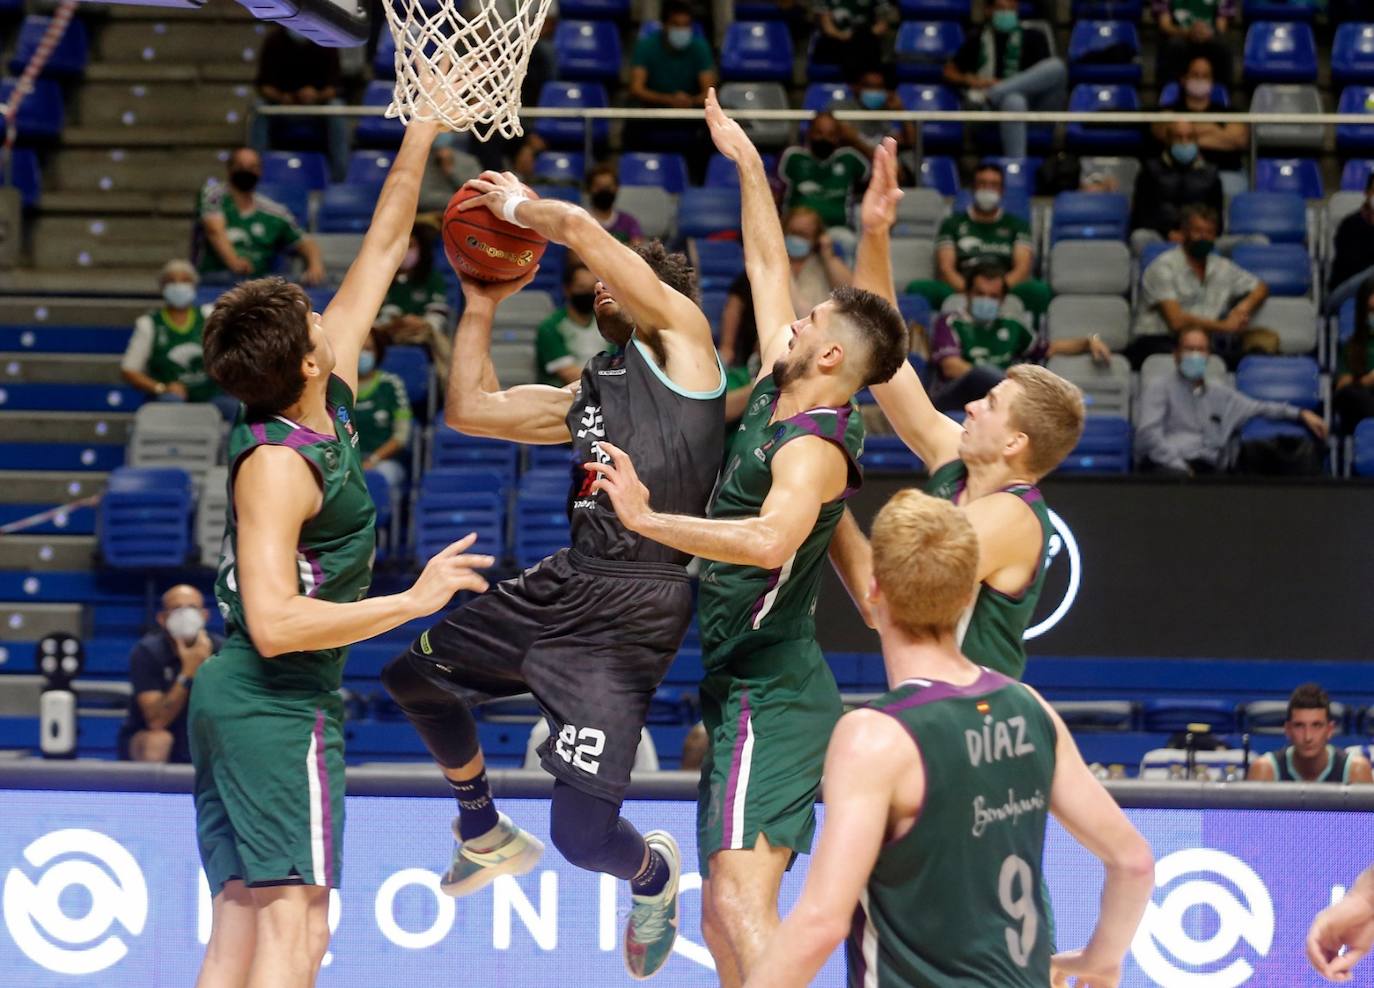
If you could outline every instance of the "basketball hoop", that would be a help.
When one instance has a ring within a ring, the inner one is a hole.
[[[508,138],[524,134],[519,119],[521,86],[551,0],[390,0],[383,4],[396,47],[394,95],[385,115],[408,123],[412,120],[438,121],[455,131],[470,131],[483,142],[496,133]]]

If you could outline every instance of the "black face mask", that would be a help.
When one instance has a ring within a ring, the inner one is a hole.
[[[814,156],[819,159],[823,160],[829,157],[836,149],[835,143],[822,139],[817,139],[810,142],[810,148]]]
[[[230,172],[229,177],[230,184],[236,189],[245,193],[253,191],[259,181],[260,176],[256,172],[246,169],[237,169]]]
[[[617,194],[615,190],[605,189],[601,189],[592,193],[590,197],[590,202],[595,209],[602,212],[608,211],[613,207]]]
[[[595,297],[595,292],[580,292],[578,293],[570,293],[567,297],[569,305],[575,310],[581,313],[592,314]]]

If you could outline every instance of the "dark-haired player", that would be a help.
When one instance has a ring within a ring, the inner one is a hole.
[[[692,616],[687,554],[624,529],[582,464],[608,460],[602,445],[609,441],[634,451],[663,493],[661,507],[690,513],[704,510],[721,461],[724,378],[706,319],[696,304],[693,274],[683,255],[667,253],[657,241],[634,249],[618,242],[586,210],[550,199],[529,200],[514,177],[489,172],[471,184],[485,194],[467,201],[570,247],[599,279],[593,312],[611,349],[589,360],[579,382],[564,388],[536,385],[499,389],[488,354],[496,304],[529,281],[490,285],[464,279],[466,304],[457,335],[445,409],[447,424],[462,432],[529,443],[574,444],[569,510],[574,544],[443,619],[384,669],[383,683],[416,728],[452,786],[460,812],[454,828],[458,843],[442,886],[452,896],[468,895],[503,874],[524,874],[543,852],[538,841],[495,810],[471,707],[492,698],[533,692],[551,728],[540,761],[556,778],[551,810],[551,839],[570,863],[630,881],[634,904],[626,929],[624,960],[632,977],[649,978],[665,964],[676,935],[680,853],[671,835],[659,830],[642,836],[619,813],[651,699],[681,644]]]
[[[612,462],[590,467],[602,475],[593,489],[608,492],[627,530],[709,561],[702,571],[699,610],[706,673],[700,697],[712,749],[702,767],[698,814],[699,863],[703,877],[703,930],[724,986],[738,985],[754,965],[777,919],[777,894],[782,875],[796,854],[808,852],[815,825],[814,806],[827,740],[841,710],[839,691],[816,642],[814,614],[821,573],[844,500],[859,484],[863,426],[852,396],[860,389],[888,379],[907,358],[907,329],[897,309],[873,293],[844,287],[800,320],[792,308],[783,235],[760,156],[739,125],[725,116],[711,92],[706,117],[717,148],[739,166],[746,268],[753,291],[763,367],[730,450],[707,519],[673,510],[669,487],[653,481],[647,490],[636,474],[639,454],[607,446]]]
[[[355,262],[322,317],[301,289],[276,278],[245,282],[222,295],[204,330],[204,359],[209,376],[245,406],[229,438],[229,514],[216,589],[228,636],[221,650],[202,665],[190,704],[188,728],[195,771],[194,794],[200,852],[213,900],[213,929],[197,985],[201,988],[301,988],[313,984],[328,944],[328,893],[339,885],[344,809],[343,704],[338,691],[348,646],[439,610],[460,590],[487,586],[473,568],[491,565],[490,557],[460,555],[474,541],[472,535],[437,554],[408,592],[364,600],[373,573],[375,512],[364,479],[353,415],[360,352],[407,248],[425,162],[437,128],[416,120],[408,127]]]

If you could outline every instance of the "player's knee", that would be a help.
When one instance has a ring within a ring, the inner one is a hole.
[[[408,651],[390,661],[383,669],[380,677],[384,687],[391,698],[402,708],[414,707],[435,701],[436,694],[440,692],[417,667],[416,661]]]
[[[747,881],[743,876],[729,869],[717,868],[713,863],[709,894],[709,910],[714,924],[726,934],[751,921],[759,909],[759,896],[756,883]]]
[[[608,871],[607,851],[613,836],[612,829],[614,825],[598,819],[590,819],[574,813],[553,813],[551,821],[550,834],[553,844],[566,860],[575,867],[591,871]]]
[[[131,759],[138,762],[157,763],[169,762],[174,745],[174,737],[170,731],[158,729],[139,732],[134,737],[130,745]]]

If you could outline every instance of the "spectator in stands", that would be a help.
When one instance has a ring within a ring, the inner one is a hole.
[[[1235,445],[1231,440],[1245,422],[1257,416],[1302,422],[1319,440],[1326,437],[1326,423],[1314,412],[1283,403],[1254,400],[1221,381],[1207,379],[1206,372],[1211,349],[1209,332],[1202,328],[1188,327],[1179,332],[1175,356],[1177,373],[1152,380],[1142,394],[1135,435],[1136,451],[1143,470],[1181,476],[1191,476],[1229,471],[1235,464]]]
[[[1038,316],[1047,310],[1051,293],[1045,282],[1030,277],[1034,258],[1030,225],[1025,220],[1003,210],[1005,179],[1001,166],[994,162],[986,161],[979,164],[974,173],[972,201],[965,212],[952,214],[941,223],[935,239],[937,280],[917,279],[910,282],[905,291],[925,296],[936,309],[950,296],[968,291],[968,276],[976,266],[992,262],[1001,266],[1012,294],[1018,297],[1029,311]]]
[[[813,58],[816,63],[838,65],[843,79],[853,79],[866,67],[890,61],[891,43],[900,15],[896,5],[885,0],[818,0],[813,7],[818,24]]]
[[[386,338],[374,328],[360,353],[354,416],[364,470],[375,470],[383,474],[393,491],[398,493],[405,483],[405,467],[398,457],[405,451],[411,435],[412,409],[404,382],[397,375],[381,369],[387,350]]]
[[[1342,219],[1335,231],[1333,245],[1334,250],[1328,286],[1327,313],[1336,314],[1348,299],[1355,296],[1363,281],[1374,273],[1374,171],[1366,182],[1365,199],[1361,208]]]
[[[1337,731],[1338,721],[1332,717],[1330,700],[1325,690],[1316,683],[1306,683],[1296,688],[1290,697],[1284,729],[1289,745],[1259,757],[1250,764],[1246,780],[1263,782],[1374,783],[1369,760],[1360,754],[1337,749],[1330,744]]]
[[[319,46],[303,35],[279,25],[269,29],[259,54],[256,84],[260,105],[309,106],[342,105],[340,97],[341,72],[338,48]],[[322,122],[327,129],[329,154],[334,181],[342,181],[347,171],[350,142],[349,120],[340,116],[327,116]],[[270,148],[271,117],[254,114],[251,145],[260,152]]]
[[[857,75],[851,77],[851,86],[856,98],[832,104],[832,108],[857,109],[871,111],[886,110],[901,112],[906,110],[895,90],[895,74],[891,66],[868,64],[860,68]],[[864,153],[870,160],[883,139],[889,136],[895,137],[900,148],[911,148],[915,142],[915,125],[909,122],[897,123],[878,120],[856,123],[852,128],[853,133],[852,146]]]
[[[1219,215],[1223,204],[1223,191],[1217,168],[1200,156],[1196,128],[1188,120],[1177,120],[1168,125],[1168,145],[1162,153],[1146,160],[1137,177],[1134,189],[1131,244],[1137,254],[1149,243],[1182,238],[1179,229],[1183,208],[1198,203],[1207,206]]]
[[[628,92],[635,106],[656,108],[691,109],[704,107],[707,90],[716,83],[715,65],[711,47],[696,26],[691,4],[684,0],[664,0],[662,13],[663,29],[638,39],[633,50]],[[703,124],[695,121],[654,122],[632,121],[633,126],[627,126],[624,147],[659,148],[685,153],[697,177],[703,172],[710,148]]]
[[[852,281],[852,271],[837,254],[834,244],[827,232],[818,213],[809,207],[801,206],[791,209],[783,218],[786,250],[789,256],[791,269],[791,291],[795,312],[808,313],[827,299],[835,288],[849,285]]]
[[[1223,174],[1223,183],[1228,172],[1243,178],[1250,137],[1248,125],[1241,123],[1196,122],[1194,126],[1198,146],[1202,156]],[[1161,103],[1160,109],[1170,109],[1192,114],[1227,112],[1228,106],[1213,100],[1215,77],[1211,62],[1206,57],[1196,56],[1190,60],[1179,81],[1177,98],[1167,104]],[[1167,147],[1171,143],[1170,124],[1161,123],[1152,125],[1152,133],[1156,140]]]
[[[812,119],[805,147],[793,146],[786,149],[779,162],[778,175],[785,185],[784,207],[787,211],[804,206],[817,212],[827,229],[849,231],[849,213],[856,188],[868,178],[869,162],[863,153],[851,145],[859,138],[852,128],[843,128],[831,113],[821,112]],[[852,243],[856,239],[850,231],[844,238]]]
[[[1224,38],[1237,14],[1237,0],[1153,0],[1155,20],[1162,37],[1158,55],[1156,78],[1162,80],[1178,79],[1193,57],[1204,57],[1211,63],[1214,76],[1229,88],[1233,81],[1232,60],[1229,45]]]
[[[130,385],[160,401],[197,402],[214,402],[228,420],[237,414],[238,402],[223,394],[209,377],[203,366],[202,339],[206,314],[195,304],[199,279],[194,267],[185,260],[171,260],[164,265],[159,282],[164,305],[137,318],[121,364],[121,375]]]
[[[1051,355],[1089,353],[1100,363],[1109,360],[1112,352],[1098,336],[1060,340],[1047,344],[1039,340],[1020,317],[1025,312],[1015,300],[1008,306],[1008,289],[1002,268],[994,263],[984,263],[971,271],[965,304],[958,310],[939,315],[931,330],[929,362],[935,370],[930,399],[940,411],[956,410],[981,398],[1002,380],[1008,367],[1016,363],[1039,362]]]
[[[1338,345],[1333,400],[1333,404],[1342,432],[1350,433],[1361,420],[1374,417],[1374,275],[1369,275],[1361,284],[1356,298],[1354,331],[1347,342]]]
[[[222,646],[223,638],[206,630],[208,615],[201,592],[192,586],[183,584],[172,587],[165,592],[157,619],[158,629],[138,640],[130,655],[130,678],[133,694],[126,719],[118,738],[119,758],[133,761],[190,763],[186,723],[186,712],[192,683],[202,663]]]
[[[640,225],[634,216],[614,207],[619,189],[619,182],[616,170],[612,166],[602,164],[591,169],[586,178],[586,189],[588,197],[588,211],[617,240],[630,244],[640,243],[644,239]]]
[[[1068,74],[1065,62],[1052,56],[1048,38],[1039,30],[1023,26],[1020,21],[1017,0],[991,0],[989,21],[981,27],[970,30],[963,44],[944,67],[944,77],[951,84],[963,88],[965,101],[972,107],[1011,112],[1062,110],[1066,106]],[[1027,154],[1027,126],[1022,121],[999,124],[1003,155],[1024,158]]]
[[[1180,245],[1157,256],[1144,273],[1134,329],[1136,338],[1129,349],[1136,367],[1150,354],[1173,351],[1184,330],[1196,329],[1226,340],[1215,347],[1236,358],[1244,348],[1252,316],[1268,296],[1268,285],[1213,250],[1219,231],[1219,216],[1211,206],[1191,205],[1182,210]]]
[[[211,178],[203,188],[198,205],[196,234],[199,272],[204,278],[227,282],[238,278],[261,277],[274,272],[280,253],[290,248],[302,257],[307,266],[300,280],[310,286],[324,281],[325,271],[317,243],[303,232],[287,208],[255,191],[261,177],[262,169],[260,154],[250,148],[238,148],[229,157],[227,184]]]
[[[376,320],[374,327],[387,334],[389,342],[416,345],[427,345],[432,334],[448,334],[452,315],[447,294],[447,282],[435,263],[436,230],[427,224],[417,224],[412,231],[408,249]]]
[[[565,305],[557,309],[538,326],[536,334],[536,361],[540,383],[562,386],[579,381],[586,361],[606,349],[606,343],[596,325],[595,306],[598,282],[594,274],[584,265],[570,258],[564,269],[563,282]]]

